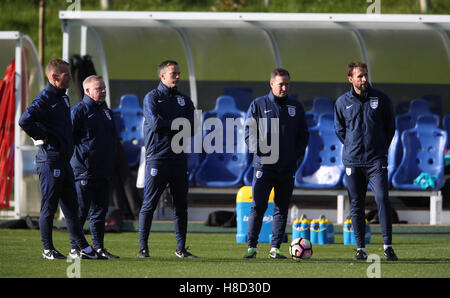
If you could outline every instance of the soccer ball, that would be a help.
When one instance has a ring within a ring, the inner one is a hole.
[[[299,237],[293,240],[290,245],[289,250],[290,256],[295,260],[303,259],[307,259],[311,257],[313,252],[311,243],[308,239]]]

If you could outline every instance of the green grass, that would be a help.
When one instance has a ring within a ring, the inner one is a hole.
[[[289,259],[283,260],[273,260],[268,258],[269,244],[261,243],[258,248],[258,255],[256,259],[245,260],[241,259],[246,249],[246,243],[235,243],[235,234],[231,233],[214,234],[206,233],[188,233],[189,250],[200,257],[196,259],[178,259],[173,256],[175,241],[174,233],[151,233],[149,244],[151,259],[140,259],[136,257],[138,248],[138,232],[126,232],[117,234],[105,234],[105,245],[113,254],[117,254],[122,258],[102,261],[81,260],[80,275],[84,278],[102,277],[107,278],[174,278],[178,277],[189,278],[258,278],[341,277],[364,278],[371,263],[353,261],[354,247],[342,245],[342,235],[336,235],[336,245],[314,245],[314,253],[311,259],[298,262]],[[381,257],[380,269],[381,277],[415,277],[425,278],[438,277],[450,277],[450,238],[439,238],[394,236],[395,249],[400,260],[396,262],[386,262],[383,256],[381,236],[375,234],[367,248],[368,254],[377,254]],[[1,229],[0,234],[0,277],[65,278],[68,267],[72,264],[63,260],[42,260],[40,256],[42,249],[39,230],[13,230]],[[55,247],[66,255],[69,249],[69,234],[65,232],[53,231]],[[287,254],[287,244],[283,244],[281,250]]]

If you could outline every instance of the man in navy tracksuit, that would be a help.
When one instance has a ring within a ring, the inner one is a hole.
[[[188,188],[187,157],[185,152],[174,153],[171,142],[173,137],[179,132],[171,128],[173,121],[178,118],[183,118],[189,121],[192,135],[194,124],[194,105],[189,97],[179,92],[176,88],[180,79],[180,70],[177,62],[169,60],[161,63],[158,68],[158,74],[161,80],[157,88],[149,92],[144,99],[144,134],[146,153],[144,199],[139,216],[139,231],[140,249],[138,253],[139,258],[149,257],[148,242],[154,212],[160,197],[165,188],[169,184],[174,206],[174,222],[177,246],[175,256],[181,258],[191,258],[196,257],[186,250],[187,216],[187,198]]]
[[[63,255],[55,249],[52,239],[53,219],[59,202],[64,215],[69,232],[76,245],[81,248],[81,254],[83,258],[97,259],[101,258],[88,243],[84,237],[82,227],[79,222],[77,214],[78,208],[77,198],[74,183],[74,176],[70,161],[74,149],[72,133],[72,124],[70,116],[70,106],[69,99],[65,93],[70,84],[71,77],[68,63],[59,59],[53,59],[48,64],[45,71],[49,82],[44,90],[40,93],[19,119],[19,124],[24,131],[40,145],[36,157],[36,168],[39,179],[42,199],[40,213],[39,224],[44,251],[41,256],[45,259],[66,259]]]
[[[97,253],[107,258],[117,258],[119,257],[110,253],[104,247],[105,218],[108,207],[110,182],[114,169],[115,148],[114,144],[115,130],[112,117],[112,113],[105,103],[106,92],[105,83],[101,77],[93,75],[86,78],[83,82],[84,95],[83,100],[72,109],[71,114],[73,129],[73,136],[75,149],[71,161],[75,179],[75,185],[78,197],[79,209],[79,221],[83,227],[89,214],[91,236],[94,248]],[[71,250],[69,255],[74,258],[80,255],[80,251],[74,239],[71,239]]]
[[[389,199],[388,186],[387,162],[388,150],[395,131],[395,124],[392,103],[388,96],[370,86],[368,79],[367,64],[360,62],[353,62],[348,65],[347,70],[348,79],[352,86],[351,90],[345,93],[337,99],[335,106],[335,129],[337,135],[344,146],[342,156],[343,163],[346,169],[346,179],[351,211],[351,218],[357,244],[356,260],[367,260],[367,255],[365,249],[365,200],[368,182],[374,193],[378,211],[384,244],[384,253],[387,259],[395,261],[397,258],[392,247],[392,211]]]
[[[252,188],[253,199],[248,224],[248,249],[243,258],[256,258],[258,238],[261,228],[264,214],[267,208],[270,192],[274,187],[274,211],[272,227],[272,236],[270,258],[286,258],[279,250],[284,236],[287,219],[288,209],[294,186],[294,177],[295,171],[303,159],[304,153],[308,143],[309,135],[303,107],[301,103],[295,99],[288,97],[290,78],[289,71],[279,68],[272,71],[270,81],[271,91],[267,95],[255,99],[248,108],[245,130],[245,139],[250,151],[254,153],[253,161],[254,173]],[[278,149],[276,145],[271,151],[261,145],[275,144],[278,138]],[[251,123],[256,124],[260,128],[265,126],[265,129],[250,129]]]

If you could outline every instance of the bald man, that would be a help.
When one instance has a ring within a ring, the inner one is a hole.
[[[73,129],[73,136],[75,149],[71,161],[74,174],[79,207],[78,215],[81,226],[84,226],[85,220],[89,217],[93,245],[96,252],[100,255],[107,258],[120,258],[105,250],[104,245],[105,219],[108,207],[110,182],[114,169],[115,148],[114,143],[115,130],[112,117],[112,113],[105,103],[106,91],[105,84],[102,77],[93,75],[86,78],[83,82],[83,87],[85,94],[82,101],[72,108],[71,114]],[[71,248],[69,256],[76,258],[80,256],[80,249],[77,245],[75,239],[71,239]]]
[[[36,170],[39,177],[42,198],[40,213],[39,224],[43,246],[42,258],[51,260],[58,259],[66,259],[66,257],[56,250],[52,242],[53,219],[59,203],[64,214],[70,236],[80,249],[81,257],[87,259],[102,259],[87,242],[77,216],[78,206],[74,182],[74,176],[70,161],[74,149],[72,133],[72,124],[70,116],[70,103],[66,91],[70,84],[71,77],[68,63],[60,59],[53,59],[48,64],[45,70],[48,82],[44,90],[40,92],[32,103],[25,111],[19,120],[19,125],[29,136],[40,144],[36,158]]]

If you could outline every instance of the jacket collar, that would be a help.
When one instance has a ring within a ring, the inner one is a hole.
[[[83,102],[90,106],[96,105],[96,104],[95,100],[94,100],[86,94],[84,94],[83,98]]]
[[[159,85],[158,85],[157,89],[165,95],[168,96],[172,96],[176,94],[177,93],[177,89],[176,87],[172,88],[169,87],[164,84],[160,81]]]
[[[96,101],[86,94],[84,94],[83,101],[83,102],[89,106],[93,106],[96,107],[101,106],[107,103],[103,102],[98,102]]]
[[[47,81],[46,87],[45,89],[50,93],[54,94],[58,96],[62,96],[66,94],[66,89],[63,89],[57,88],[48,82]]]
[[[269,100],[274,103],[285,102],[286,98],[287,100],[289,96],[283,97],[285,98],[278,98],[273,94],[272,90],[271,90],[268,95]],[[281,99],[281,101],[279,100]]]
[[[365,101],[366,100],[369,98],[369,94],[371,93],[372,87],[369,83],[368,88],[367,92],[363,95],[365,96],[358,95],[354,90],[353,85],[351,85],[350,93],[354,98]]]

